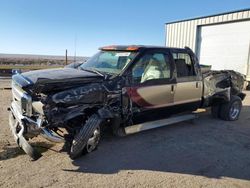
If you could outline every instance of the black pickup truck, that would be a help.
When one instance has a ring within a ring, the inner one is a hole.
[[[192,112],[199,108],[211,107],[212,116],[225,120],[233,121],[238,119],[245,95],[242,91],[245,77],[236,72],[227,70],[202,72],[195,54],[188,48],[183,49],[149,46],[109,46],[101,48],[99,52],[87,61],[76,68],[64,68],[45,70],[40,70],[14,75],[12,79],[12,89],[13,99],[10,109],[9,123],[15,139],[21,148],[34,159],[38,159],[41,155],[28,143],[28,139],[40,135],[54,142],[65,142],[65,146],[71,158],[76,158],[85,153],[91,152],[97,148],[101,137],[101,131],[105,127],[109,127],[115,134],[120,136],[195,118]]]

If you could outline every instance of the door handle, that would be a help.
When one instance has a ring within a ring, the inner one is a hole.
[[[199,88],[199,82],[196,82],[196,88]]]
[[[173,85],[171,85],[171,93],[174,93],[175,89],[175,86]]]

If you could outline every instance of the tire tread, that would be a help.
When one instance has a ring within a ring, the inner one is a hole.
[[[84,148],[86,145],[89,138],[95,129],[101,124],[101,120],[97,114],[93,114],[93,115],[89,117],[85,124],[81,129],[79,133],[74,137],[71,147],[70,152],[70,156],[73,160],[74,159],[80,156],[83,152]]]

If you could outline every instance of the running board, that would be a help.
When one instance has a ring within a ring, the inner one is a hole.
[[[181,122],[194,119],[198,117],[197,116],[196,114],[186,114],[188,115],[183,115],[172,117],[165,119],[164,119],[153,121],[148,122],[140,124],[130,126],[125,128],[125,132],[128,136],[128,134],[132,134],[143,131],[156,128]]]

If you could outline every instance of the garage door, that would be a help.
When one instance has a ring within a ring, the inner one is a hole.
[[[198,34],[198,55],[201,64],[212,65],[212,69],[217,70],[229,69],[234,70],[246,75],[248,71],[247,72],[249,62],[250,40],[250,21],[243,21],[239,22],[223,24],[207,26],[200,26]]]

